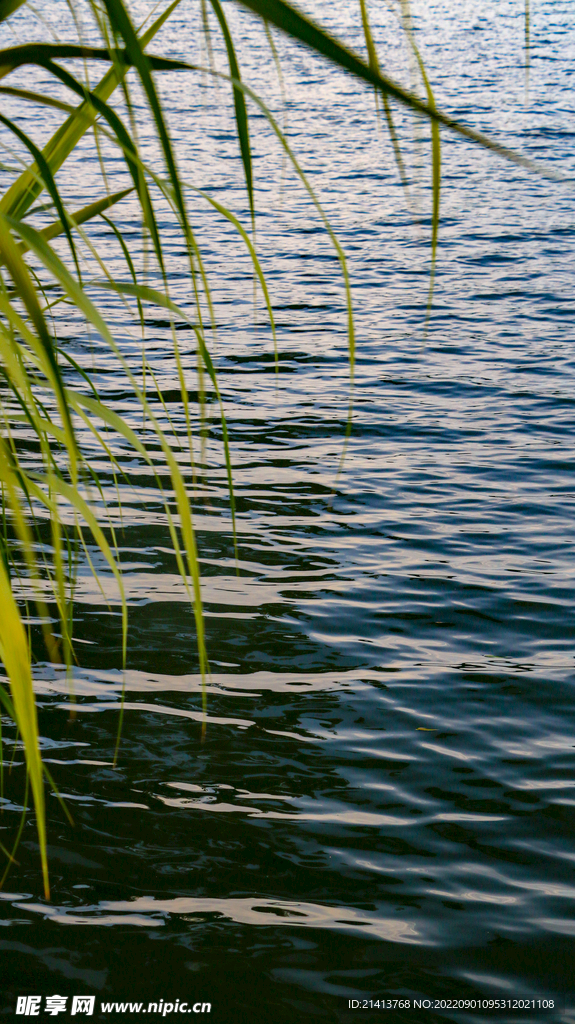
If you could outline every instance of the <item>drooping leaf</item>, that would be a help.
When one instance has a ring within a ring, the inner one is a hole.
[[[247,111],[243,92],[234,85],[233,90],[236,123],[241,154],[249,200],[252,226],[255,218],[252,165]],[[223,34],[227,52],[231,78],[241,82],[241,75],[231,34],[220,0],[210,0]]]
[[[26,0],[0,0],[0,22],[5,20],[26,2]]]
[[[283,0],[237,0],[240,4],[276,26],[288,35],[307,45],[310,49],[327,58],[346,71],[379,89],[383,93],[394,98],[407,107],[448,128],[455,133],[479,145],[520,166],[554,179],[561,178],[550,169],[542,167],[515,151],[498,143],[484,134],[471,128],[440,110],[423,101],[413,93],[404,89],[390,77],[372,68],[360,58],[312,20]]]
[[[85,99],[58,129],[42,151],[50,165],[53,175],[59,169],[83,136],[94,124],[97,114],[90,102]],[[38,180],[38,167],[33,165],[18,177],[0,200],[0,212],[17,217],[22,217],[42,191],[42,186]],[[102,99],[107,100],[119,83],[121,75],[126,73],[128,69],[127,64],[124,69],[114,66],[104,76],[95,88],[94,93]],[[174,0],[142,35],[141,46],[145,48],[154,37],[182,0]],[[21,60],[26,52],[24,47],[3,51],[10,71],[14,65],[10,63],[10,53],[19,52]],[[105,50],[104,60],[109,61],[109,53]],[[2,77],[1,64],[2,53],[0,51],[0,77]],[[84,55],[89,48],[82,47]],[[36,62],[25,59],[25,63]]]
[[[14,597],[4,562],[0,558],[0,657],[8,677],[15,720],[24,744],[27,770],[34,801],[45,897],[49,899],[50,894],[48,870],[43,770],[38,739],[38,725],[28,643],[21,616]],[[9,463],[4,446],[0,444],[0,475],[4,478],[10,471]]]

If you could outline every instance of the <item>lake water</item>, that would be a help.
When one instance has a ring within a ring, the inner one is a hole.
[[[337,478],[350,394],[344,298],[339,264],[321,222],[257,109],[252,116],[258,247],[278,321],[279,373],[263,304],[254,302],[250,263],[232,227],[190,193],[190,211],[214,289],[219,335],[213,349],[230,430],[237,502],[240,576],[236,575],[219,423],[213,412],[195,498],[211,668],[206,737],[202,744],[202,692],[191,612],[178,575],[164,515],[145,467],[124,453],[129,480],[120,527],[112,481],[102,472],[118,536],[131,610],[125,711],[118,770],[112,768],[121,694],[121,618],[114,581],[101,568],[108,605],[81,561],[75,611],[79,666],[74,672],[75,718],[64,673],[40,661],[35,670],[45,759],[76,821],[70,828],[54,796],[48,798],[52,903],[43,901],[33,816],[27,821],[17,858],[0,899],[0,1009],[11,1018],[18,994],[94,994],[100,1000],[211,1002],[213,1021],[284,1023],[382,1018],[405,1021],[532,1021],[541,1009],[414,1009],[413,1000],[554,1000],[546,1019],[575,1021],[575,763],[574,624],[575,207],[572,187],[536,177],[443,132],[442,218],[433,314],[424,332],[430,257],[429,130],[396,111],[420,223],[414,225],[370,91],[275,35],[284,68],[287,134],[348,255],[356,313],[357,360],[352,431],[342,472]],[[575,14],[568,0],[540,0],[531,10],[531,68],[526,96],[521,0],[431,0],[413,7],[419,41],[439,106],[566,176],[573,175]],[[249,220],[227,85],[211,88],[206,76],[170,73],[159,78],[184,178]],[[137,413],[104,345],[60,311],[58,332],[112,406],[136,425]],[[282,119],[281,91],[265,35],[252,17],[225,3],[246,79]],[[146,345],[166,407],[182,436],[185,426],[166,320],[149,308]],[[184,0],[151,51],[202,62],[199,4]],[[395,18],[383,4],[371,6],[382,65],[409,86],[409,60]],[[61,182],[73,208],[102,194],[92,144],[85,139]],[[336,1],[305,8],[361,50],[360,4]],[[10,776],[5,768],[0,842],[11,845],[23,803],[23,770],[18,749]],[[110,296],[94,291],[128,360],[140,360],[137,319]],[[40,3],[47,27],[20,11],[11,22],[20,39],[67,33],[65,3]],[[171,293],[188,309],[192,304],[182,245],[166,215]],[[113,213],[135,258],[143,258],[135,207],[128,199]],[[44,143],[62,116],[27,108],[19,123]],[[349,1010],[349,1000],[410,999],[409,1010]],[[104,225],[91,233],[119,276],[127,277]],[[141,143],[151,162],[158,152],[140,103]],[[191,390],[196,388],[192,337],[180,334]],[[14,734],[7,721],[2,735],[11,758]],[[214,22],[215,61],[225,66]],[[28,71],[13,81],[46,81]],[[152,4],[134,3],[140,19]]]

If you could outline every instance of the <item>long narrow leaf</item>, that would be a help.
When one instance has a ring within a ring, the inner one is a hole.
[[[27,0],[0,0],[0,22],[5,20],[16,10],[24,4]]]
[[[92,220],[133,192],[133,188],[128,188],[107,196],[67,215],[72,225],[80,225]],[[40,230],[40,234],[46,241],[50,241],[62,234],[65,230],[61,220],[56,221]],[[21,253],[28,251],[28,247],[22,244],[19,247]]]
[[[54,174],[59,169],[83,136],[95,122],[97,114],[90,102],[85,99],[57,131],[42,151]],[[20,218],[27,211],[43,189],[37,179],[38,167],[34,165],[23,172],[7,191],[0,201],[0,212]],[[101,100],[107,100],[119,83],[122,72],[115,65],[104,76],[93,91]],[[143,47],[148,45],[181,1],[174,0],[142,35],[140,42]],[[22,59],[25,51],[22,47],[3,52],[7,55],[8,67],[11,68],[9,54],[18,50]],[[105,55],[102,59],[109,61],[109,53],[105,51]],[[37,63],[26,58],[25,63]],[[83,47],[84,55],[89,48]],[[129,70],[126,63],[124,74]]]
[[[50,894],[48,871],[43,771],[38,740],[38,724],[27,639],[21,617],[13,595],[4,563],[0,558],[0,656],[9,679],[16,724],[23,740],[28,774],[34,801],[45,895],[48,900]],[[0,444],[0,461],[6,462],[6,452]]]
[[[76,475],[77,447],[73,427],[68,408],[64,398],[62,379],[52,343],[28,269],[8,229],[11,225],[10,219],[0,215],[0,256],[8,268],[37,333],[45,363],[44,368],[51,382],[58,399],[61,416],[66,430],[73,479]]]
[[[233,90],[235,112],[237,131],[249,200],[251,216],[253,226],[255,218],[252,165],[247,111],[243,92],[234,85]],[[231,79],[242,81],[234,46],[229,27],[219,0],[210,0],[223,33],[227,52]]]
[[[322,55],[357,77],[378,88],[381,92],[394,98],[409,108],[443,125],[459,135],[494,152],[513,163],[556,180],[563,180],[560,175],[539,165],[513,150],[498,143],[484,134],[473,129],[426,103],[413,93],[404,89],[388,76],[376,71],[314,22],[302,14],[284,0],[237,0],[240,4],[272,23],[288,35],[306,44],[309,48]]]

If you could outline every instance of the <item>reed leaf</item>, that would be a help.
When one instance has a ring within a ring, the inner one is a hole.
[[[0,22],[5,20],[27,1],[25,0],[0,0]]]
[[[37,716],[28,643],[20,612],[14,597],[4,562],[0,558],[0,656],[9,680],[14,719],[24,745],[28,778],[34,799],[45,898],[49,900],[50,892],[48,869],[43,769],[39,745]],[[5,483],[11,479],[11,470],[5,447],[0,444],[0,476]],[[17,490],[13,486],[12,494]]]
[[[437,248],[439,225],[441,189],[441,146],[439,124],[436,119],[431,119],[431,144],[432,156],[431,160],[432,176],[432,222],[431,245],[431,265],[430,278],[426,316],[426,326],[429,319],[432,306],[437,258]],[[435,96],[431,87],[424,62],[414,37],[409,6],[409,0],[401,0],[404,24],[404,28],[417,63],[424,85],[430,109],[436,110]]]
[[[240,4],[276,26],[289,36],[300,41],[316,52],[356,77],[375,87],[384,94],[395,99],[408,108],[448,128],[453,132],[517,165],[556,180],[563,179],[551,169],[540,165],[512,149],[504,146],[482,133],[471,128],[446,114],[439,109],[421,100],[416,94],[404,89],[390,77],[372,68],[322,28],[283,0],[237,0]]]
[[[255,218],[252,165],[247,112],[243,91],[233,84],[233,93],[237,130],[249,201],[252,222],[254,226]],[[210,0],[223,34],[227,52],[231,77],[232,81],[241,81],[241,77],[231,34],[221,5],[219,0]]]
[[[54,175],[73,151],[82,137],[93,125],[96,119],[96,112],[89,101],[84,100],[57,131],[42,151]],[[43,189],[38,179],[38,167],[32,164],[9,188],[0,201],[0,213],[21,217],[30,207]],[[104,76],[93,91],[101,100],[106,100],[111,96],[128,68],[127,64],[122,68],[113,67]],[[182,0],[174,0],[142,35],[140,43],[143,48],[148,45]],[[4,62],[0,51],[0,78],[4,65],[10,70],[21,64],[11,64],[16,55],[23,63],[38,63],[38,60],[22,59],[27,47],[15,47],[5,52]],[[109,62],[110,56],[108,51],[100,50],[100,58]],[[83,51],[76,56],[87,56],[87,47],[75,47]],[[53,48],[50,60],[54,57]]]

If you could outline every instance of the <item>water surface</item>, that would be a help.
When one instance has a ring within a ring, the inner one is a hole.
[[[213,283],[219,328],[215,355],[231,436],[237,501],[240,576],[236,575],[220,430],[214,410],[195,496],[211,667],[206,736],[202,744],[202,696],[193,620],[149,472],[124,452],[131,480],[120,525],[112,480],[104,476],[106,499],[116,520],[130,610],[126,704],[119,767],[112,767],[121,694],[121,617],[115,585],[102,566],[104,598],[81,563],[76,608],[79,665],[74,674],[75,718],[64,672],[40,661],[35,671],[45,758],[75,819],[71,829],[53,795],[48,801],[52,903],[42,900],[34,822],[31,817],[0,903],[2,1008],[11,1017],[19,993],[96,994],[99,1000],[210,1000],[217,1021],[349,1020],[349,998],[555,999],[554,1020],[573,1021],[575,711],[573,698],[574,434],[573,290],[575,211],[571,189],[529,174],[444,134],[442,217],[434,307],[427,334],[423,331],[429,269],[429,130],[397,111],[398,128],[415,181],[411,197],[421,225],[414,225],[370,91],[277,36],[284,67],[288,137],[320,197],[349,259],[356,313],[357,357],[353,425],[343,472],[337,477],[350,395],[344,296],[337,257],[316,213],[256,109],[252,120],[259,252],[278,321],[279,373],[263,305],[254,306],[250,263],[232,229],[190,193],[190,211]],[[415,6],[415,24],[438,104],[565,175],[573,174],[573,7],[564,0],[543,0],[533,13],[529,90],[526,96],[522,3],[437,0]],[[184,177],[249,220],[228,92],[210,88],[205,77],[170,74],[160,78]],[[265,37],[252,18],[226,3],[247,80],[282,118],[281,89]],[[137,415],[103,345],[62,314],[58,327],[75,359],[90,369],[107,402],[137,425]],[[166,406],[182,437],[185,426],[166,322],[150,309],[146,344]],[[199,4],[184,0],[153,49],[200,62]],[[374,4],[372,15],[383,67],[409,85],[408,56],[391,12]],[[360,5],[337,1],[307,9],[361,50]],[[96,189],[97,164],[87,139],[61,178],[65,195]],[[19,750],[4,789],[0,842],[12,841],[24,792]],[[136,367],[140,356],[137,319],[98,293],[121,348]],[[173,295],[187,309],[192,303],[181,243],[166,216]],[[129,199],[114,214],[136,258],[141,258],[141,239]],[[39,143],[48,139],[60,116],[27,111],[21,122]],[[22,40],[47,31],[22,12],[12,22]],[[121,277],[119,255],[102,226],[92,233]],[[191,390],[196,389],[193,337],[181,333]],[[484,1019],[482,1014],[425,1012],[426,1021]],[[157,150],[141,105],[142,140],[151,160]],[[492,1012],[490,1019],[532,1021],[535,1011]],[[59,10],[65,35],[65,4],[38,4],[43,13]],[[11,757],[14,735],[7,722],[2,736]],[[221,43],[214,33],[215,60],[224,65]],[[399,1019],[420,1020],[424,1011],[408,1010]]]

